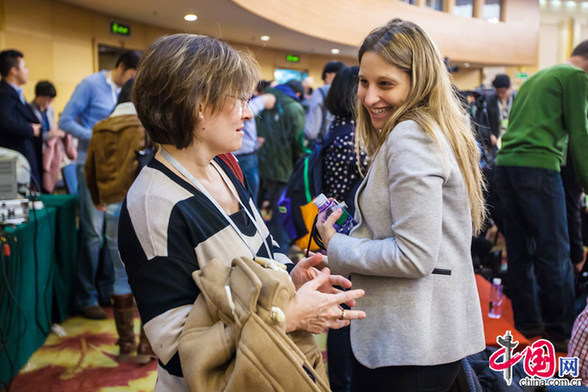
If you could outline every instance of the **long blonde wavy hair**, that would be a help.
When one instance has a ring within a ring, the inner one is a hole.
[[[434,130],[438,127],[445,136],[455,156],[466,185],[471,209],[471,215],[474,233],[480,232],[486,215],[483,192],[485,186],[479,165],[480,159],[479,148],[474,136],[473,129],[466,123],[466,113],[457,96],[450,81],[449,74],[437,48],[427,33],[417,25],[411,22],[394,19],[385,26],[373,30],[365,39],[359,50],[358,57],[360,66],[364,52],[372,51],[378,54],[385,60],[408,74],[411,80],[411,88],[404,102],[397,108],[381,130],[375,129],[371,122],[368,110],[358,101],[358,118],[356,130],[356,151],[365,151],[370,159],[375,156],[397,123],[411,119],[419,124],[443,150]]]

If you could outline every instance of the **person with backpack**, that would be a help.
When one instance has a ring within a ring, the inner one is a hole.
[[[337,61],[330,61],[324,66],[322,74],[322,79],[325,85],[315,89],[312,94],[309,105],[308,113],[306,114],[305,123],[304,134],[307,140],[311,140],[324,139],[329,128],[329,125],[332,120],[332,116],[325,106],[325,100],[331,86],[331,83],[339,71],[345,67],[344,63]]]
[[[364,288],[367,295],[357,302],[371,317],[351,323],[352,369],[350,391],[448,391],[460,370],[462,358],[485,349],[482,315],[470,253],[471,234],[481,229],[485,214],[478,146],[472,130],[466,123],[466,113],[451,85],[449,76],[437,47],[422,28],[411,22],[396,19],[370,33],[359,49],[358,117],[356,131],[357,148],[366,152],[371,165],[357,192],[355,218],[358,223],[348,235],[337,233],[332,225],[341,217],[341,210],[334,211],[327,219],[323,213],[318,216],[317,228],[327,251],[329,268],[338,273],[351,276],[354,286]]]

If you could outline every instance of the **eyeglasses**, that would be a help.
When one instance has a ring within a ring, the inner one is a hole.
[[[250,102],[253,97],[252,95],[247,95],[249,96],[236,97],[238,96],[228,96],[236,100],[238,104],[240,104],[242,109],[244,110],[245,109],[248,107]]]

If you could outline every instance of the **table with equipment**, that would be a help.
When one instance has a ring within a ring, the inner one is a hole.
[[[39,198],[44,203],[44,208],[29,211],[29,221],[20,225],[3,227],[1,231],[0,244],[0,389],[4,388],[28,360],[32,353],[43,344],[54,322],[61,322],[72,314],[72,287],[74,279],[77,243],[77,232],[76,219],[77,197],[73,195],[44,195]]]

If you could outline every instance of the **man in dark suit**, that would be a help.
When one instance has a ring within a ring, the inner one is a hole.
[[[31,171],[31,180],[34,184],[36,189],[40,190],[40,179],[42,171],[41,163],[37,158],[42,147],[41,134],[41,125],[24,98],[21,86],[25,84],[28,78],[28,73],[22,53],[15,50],[5,50],[0,53],[0,146],[18,151],[24,155],[29,162]]]
[[[511,84],[509,76],[505,74],[497,74],[492,84],[495,90],[496,91],[485,98],[488,115],[488,125],[490,129],[490,139],[493,146],[496,146],[499,138],[501,138],[505,131],[508,124],[508,120],[513,101],[515,94],[511,87]]]
[[[497,74],[492,83],[495,91],[487,96],[480,96],[478,103],[478,108],[476,122],[478,129],[482,150],[482,155],[483,161],[482,168],[487,184],[487,189],[485,195],[486,199],[486,203],[492,219],[500,231],[504,233],[503,217],[504,213],[499,198],[495,175],[496,170],[495,161],[499,146],[499,141],[506,129],[511,108],[516,94],[511,87],[511,82],[509,76],[505,74]]]

